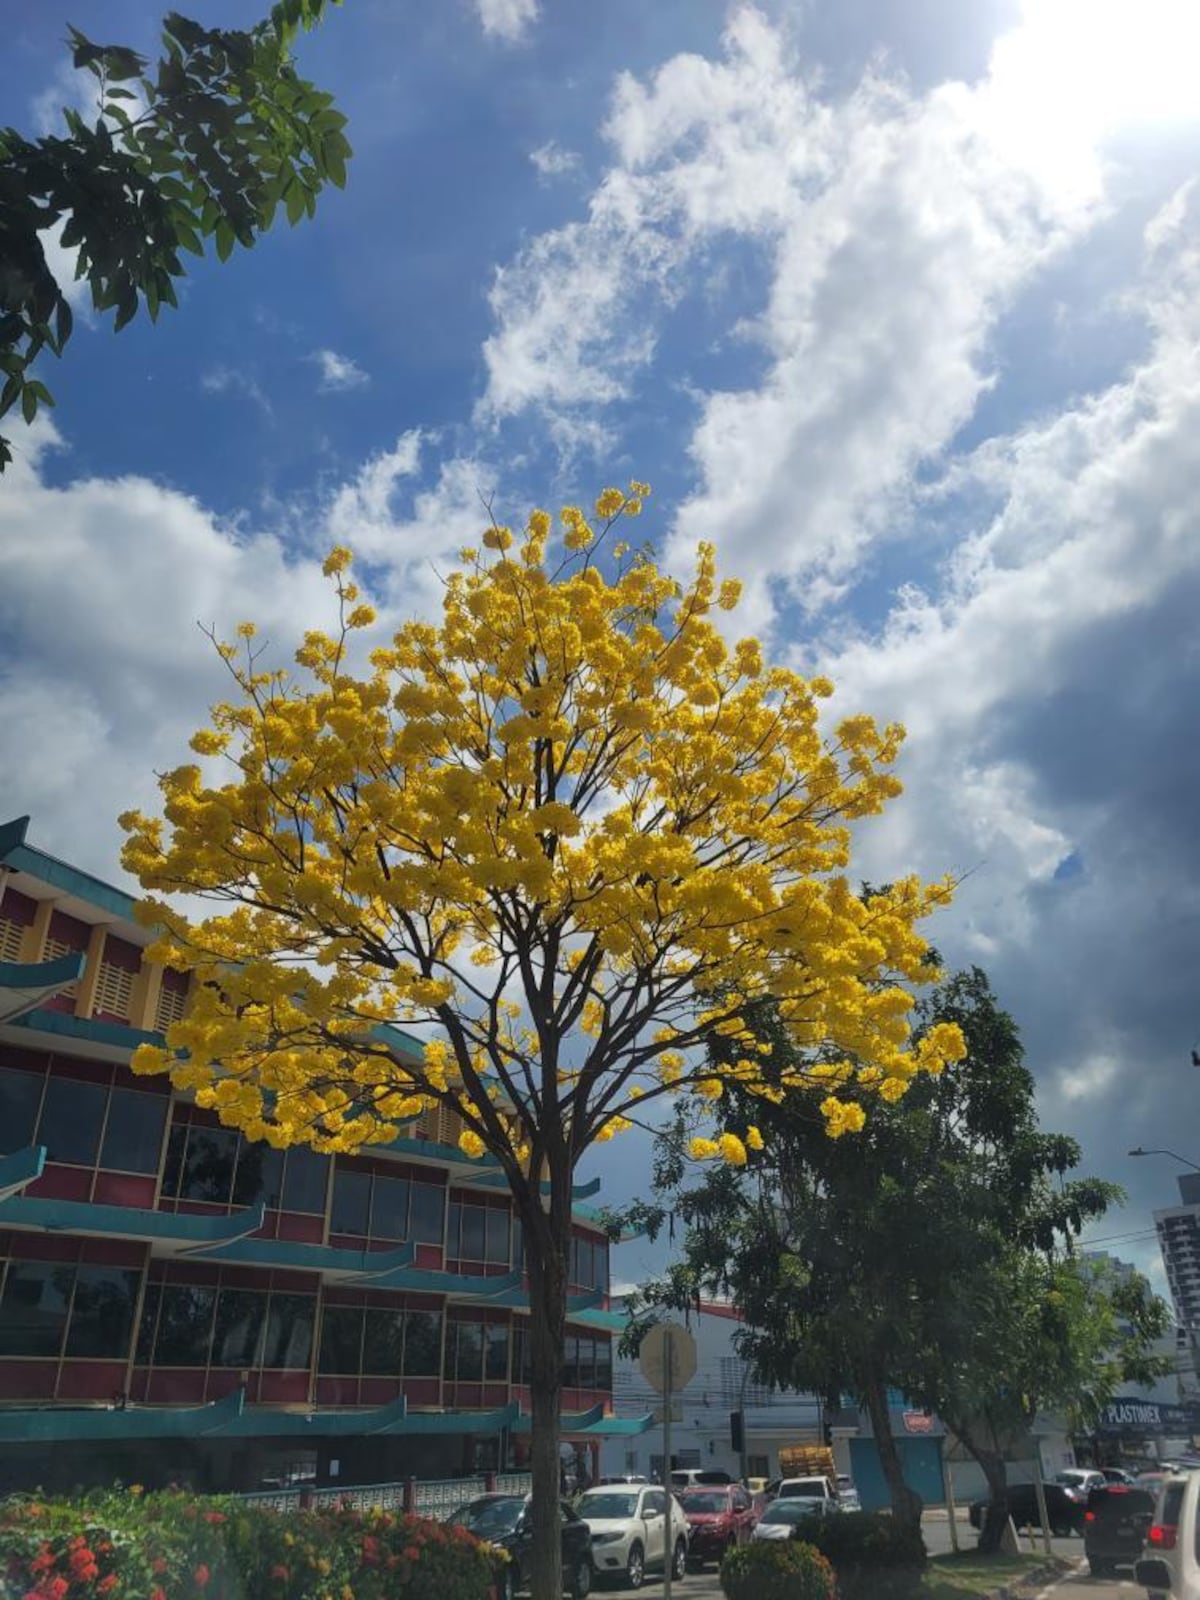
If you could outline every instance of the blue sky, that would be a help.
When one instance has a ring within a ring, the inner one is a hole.
[[[60,401],[52,425],[16,431],[19,461],[0,483],[1,810],[32,813],[38,845],[115,875],[118,810],[153,799],[153,769],[173,764],[217,684],[196,623],[256,617],[282,642],[324,615],[318,558],[334,537],[360,551],[389,618],[431,608],[437,564],[479,533],[481,494],[513,515],[640,475],[657,491],[645,530],[678,566],[703,537],[747,584],[745,619],[779,657],[822,666],[838,683],[838,704],[906,721],[905,798],[862,837],[866,875],[963,873],[958,902],[934,935],[950,962],[980,962],[1023,1027],[1047,1124],[1079,1134],[1089,1167],[1128,1185],[1131,1204],[1102,1228],[1118,1251],[1151,1266],[1150,1210],[1173,1196],[1172,1164],[1129,1161],[1129,1145],[1167,1145],[1200,1161],[1200,1076],[1186,1065],[1200,1027],[1197,689],[1200,585],[1194,525],[1200,500],[1200,196],[1191,190],[1200,126],[1191,78],[1200,26],[1183,0],[850,0],[706,1],[446,0],[438,7],[351,0],[303,45],[303,68],[339,98],[356,151],[346,192],[324,195],[315,222],[277,229],[252,253],[194,268],[177,313],[121,334],[88,317],[48,378]],[[154,48],[155,8],[127,0],[74,8],[0,0],[2,120],[41,132],[77,93],[62,45],[67,20],[107,40]],[[633,1142],[605,1157],[610,1195],[634,1193],[645,1153]],[[253,5],[195,2],[204,22],[246,22]]]

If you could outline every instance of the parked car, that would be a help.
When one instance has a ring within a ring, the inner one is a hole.
[[[1093,1487],[1089,1494],[1083,1529],[1085,1553],[1093,1576],[1111,1575],[1119,1565],[1132,1565],[1142,1551],[1147,1531],[1153,1519],[1155,1496],[1146,1490],[1119,1483],[1107,1483],[1101,1487]]]
[[[751,1496],[740,1484],[693,1487],[683,1491],[678,1496],[690,1528],[689,1562],[697,1568],[710,1559],[719,1563],[726,1551],[750,1539],[757,1517]]]
[[[753,1540],[784,1540],[793,1537],[798,1527],[816,1516],[828,1514],[824,1503],[803,1497],[793,1497],[773,1500],[762,1513],[755,1524],[751,1536]]]
[[[670,1483],[673,1493],[679,1494],[683,1489],[699,1486],[729,1485],[734,1481],[730,1473],[722,1469],[687,1468],[671,1470]]]
[[[1044,1489],[1048,1517],[1053,1535],[1063,1536],[1082,1531],[1085,1509],[1084,1503],[1071,1495],[1065,1487],[1056,1483],[1046,1483]],[[1008,1484],[1007,1495],[1009,1514],[1016,1528],[1041,1527],[1041,1521],[1034,1484],[1030,1483]],[[971,1525],[977,1529],[982,1527],[988,1500],[982,1499],[970,1504],[969,1515]]]
[[[1054,1482],[1062,1487],[1082,1504],[1086,1504],[1088,1495],[1093,1488],[1102,1487],[1105,1481],[1102,1473],[1094,1469],[1075,1468],[1061,1470],[1055,1475]]]
[[[1190,1470],[1166,1478],[1159,1493],[1152,1523],[1148,1531],[1145,1553],[1135,1563],[1134,1580],[1148,1591],[1147,1600],[1200,1600],[1200,1470]]]
[[[576,1501],[576,1511],[591,1529],[593,1566],[598,1574],[623,1574],[627,1587],[640,1588],[648,1569],[663,1568],[667,1559],[666,1538],[667,1492],[659,1486],[602,1486],[588,1490]],[[673,1548],[672,1575],[682,1579],[687,1567],[689,1536],[687,1518],[678,1499],[672,1501],[671,1534]]]
[[[836,1482],[837,1496],[840,1508],[845,1511],[857,1511],[861,1509],[861,1504],[859,1494],[851,1478],[846,1475],[838,1475]]]
[[[508,1554],[500,1587],[501,1600],[509,1600],[527,1586],[532,1536],[528,1496],[493,1493],[479,1497],[458,1507],[447,1520],[465,1527],[480,1539],[497,1546]],[[560,1500],[560,1514],[564,1587],[573,1600],[584,1600],[592,1587],[593,1567],[590,1529],[569,1504]]]

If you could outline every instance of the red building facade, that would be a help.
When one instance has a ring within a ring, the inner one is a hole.
[[[23,820],[0,833],[0,1489],[109,1481],[115,1476],[245,1490],[286,1481],[355,1484],[523,1465],[530,1403],[521,1230],[496,1167],[460,1155],[457,1118],[441,1111],[407,1127],[403,1138],[369,1156],[327,1158],[299,1146],[284,1152],[247,1141],[156,1079],[134,1078],[127,1065],[133,1050],[184,1013],[187,976],[146,963],[130,897],[26,845]],[[611,1415],[613,1335],[624,1319],[609,1309],[608,1239],[581,1203],[574,1226],[563,1407],[565,1436],[595,1452],[605,1432],[630,1430]],[[397,1033],[398,1053],[416,1043]]]

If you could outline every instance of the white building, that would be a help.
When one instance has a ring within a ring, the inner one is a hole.
[[[685,1323],[697,1343],[697,1373],[679,1397],[679,1409],[672,1427],[672,1453],[678,1466],[721,1468],[738,1477],[741,1463],[731,1440],[731,1412],[743,1412],[748,1476],[774,1477],[779,1474],[778,1453],[781,1446],[822,1442],[821,1403],[812,1395],[770,1390],[750,1382],[747,1366],[737,1354],[732,1340],[739,1321],[729,1305],[710,1303],[686,1316],[672,1318]],[[663,1467],[663,1430],[660,1422],[638,1438],[606,1440],[601,1451],[600,1473],[610,1476],[630,1471],[656,1477]],[[659,1406],[659,1397],[644,1381],[637,1360],[617,1355],[614,1366],[613,1402],[618,1415],[643,1415]]]
[[[1154,1216],[1166,1272],[1180,1330],[1179,1356],[1180,1390],[1193,1396],[1199,1387],[1197,1375],[1197,1352],[1200,1347],[1200,1172],[1178,1177],[1181,1205],[1155,1212]]]

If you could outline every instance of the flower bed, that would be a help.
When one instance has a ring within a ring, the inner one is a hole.
[[[498,1553],[460,1528],[413,1516],[338,1508],[282,1514],[233,1500],[172,1491],[141,1495],[136,1489],[96,1492],[77,1499],[16,1497],[0,1502],[0,1600],[292,1600],[486,1600],[497,1575]]]

